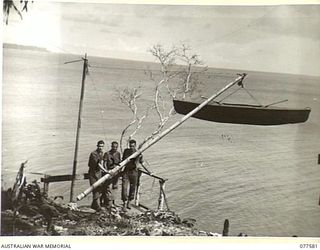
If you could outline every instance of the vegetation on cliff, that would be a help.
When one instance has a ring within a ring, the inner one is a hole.
[[[171,211],[159,211],[143,210],[136,206],[136,212],[124,212],[121,206],[117,206],[113,205],[109,210],[103,209],[98,212],[86,207],[78,208],[76,203],[63,204],[61,201],[63,197],[59,196],[50,198],[45,194],[36,181],[27,185],[25,177],[20,174],[24,171],[19,171],[16,181],[13,187],[1,192],[1,235],[11,236],[41,235],[83,235],[100,236],[105,235],[122,236],[129,235],[152,236],[160,235],[165,236],[191,236],[195,235],[208,236],[221,236],[219,234],[208,232],[200,231],[195,228],[195,219],[181,219],[178,215]],[[24,164],[22,164],[20,170],[24,168]]]

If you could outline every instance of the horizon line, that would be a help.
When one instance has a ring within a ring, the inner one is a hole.
[[[60,51],[52,51],[44,47],[41,47],[33,45],[27,45],[11,43],[3,43],[2,45],[3,49],[17,49],[36,51],[46,52],[48,53],[57,54],[74,55],[82,57],[86,53],[88,57],[88,53],[84,51],[83,55],[78,53],[67,51],[62,52]],[[205,67],[212,69],[220,70],[229,70],[242,72],[243,71],[248,71],[254,73],[265,73],[280,74],[285,75],[302,76],[319,78],[320,76],[320,72],[318,75],[302,74],[283,72],[267,71],[263,71],[247,69],[240,69],[230,68],[224,67],[226,68],[215,67],[206,65],[200,66],[202,65],[195,65],[194,67],[198,68]],[[106,59],[113,59],[126,61],[141,62],[157,64],[159,64],[158,62],[148,61],[147,61],[143,59],[139,60],[139,59],[126,58],[116,57],[110,57],[95,55],[90,56],[92,57]],[[12,47],[10,48],[10,44],[17,47]],[[179,63],[175,65],[179,66]],[[9,47],[5,47],[5,46],[9,46]],[[21,47],[23,48],[18,48]],[[64,49],[59,49],[62,50]]]

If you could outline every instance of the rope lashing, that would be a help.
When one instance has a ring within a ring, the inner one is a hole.
[[[251,98],[255,101],[257,101],[255,102],[261,106],[264,106],[249,92],[244,86],[242,87]]]
[[[241,86],[234,91],[229,94],[219,101],[216,103],[220,103],[240,90],[241,89],[243,89],[259,106],[264,106],[256,99],[258,98],[256,98],[251,94],[249,90],[245,88],[244,84],[241,82],[238,83],[239,86]]]
[[[223,101],[229,97],[234,94],[241,89],[243,85],[242,86],[238,88],[234,91],[232,92],[228,95],[219,101],[218,102],[218,103]]]

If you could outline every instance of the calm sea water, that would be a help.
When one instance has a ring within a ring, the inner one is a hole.
[[[320,208],[319,204],[320,184],[320,166],[317,161],[320,150],[320,79],[315,77],[249,72],[245,82],[247,88],[264,104],[286,99],[290,101],[279,105],[299,108],[308,107],[312,109],[308,123],[265,127],[214,123],[191,119],[144,153],[152,172],[169,179],[166,185],[166,191],[169,207],[183,217],[195,218],[199,229],[222,233],[224,219],[230,220],[230,235],[236,235],[241,232],[253,236],[297,236],[320,237]],[[79,58],[72,55],[62,55],[36,51],[4,49],[3,85],[2,162],[2,186],[7,187],[12,185],[18,168],[21,162],[28,160],[28,180],[40,179],[40,174],[71,174],[72,170],[82,68],[82,63],[68,64],[62,63]],[[116,88],[122,88],[126,86],[142,86],[143,96],[140,108],[144,108],[147,102],[151,100],[152,87],[143,69],[156,66],[151,64],[98,58],[89,58],[90,74],[87,78],[79,153],[78,173],[86,173],[88,154],[95,149],[96,140],[103,139],[109,144],[112,140],[119,140],[120,133],[128,122],[130,113],[117,99]],[[237,71],[211,69],[200,79],[203,83],[199,91],[195,92],[193,98],[197,98],[201,95],[207,96],[236,78]],[[158,183],[144,176],[141,201],[145,204],[156,208],[159,189]],[[70,183],[50,184],[50,195],[63,194],[68,201]],[[136,139],[141,141],[153,128],[155,117],[150,116],[149,122],[144,125],[144,133],[137,134]],[[228,101],[253,103],[244,92],[240,92]],[[78,181],[75,192],[78,194],[89,186],[87,181]],[[91,196],[83,200],[80,204],[90,204]],[[176,115],[172,121],[179,119],[181,115]]]

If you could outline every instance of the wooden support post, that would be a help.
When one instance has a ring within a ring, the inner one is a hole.
[[[164,192],[165,188],[165,181],[159,180],[160,188],[159,198],[158,203],[158,210],[163,210],[163,208],[165,196]]]
[[[85,56],[83,59],[84,62],[83,67],[83,71],[81,89],[79,105],[78,120],[76,137],[75,148],[73,165],[72,178],[71,182],[70,195],[70,202],[74,201],[73,200],[74,187],[76,178],[77,165],[78,149],[79,145],[79,141],[81,125],[81,119],[83,102],[84,96],[85,84],[85,80],[88,68],[88,63],[87,54],[85,54]]]
[[[49,182],[47,178],[50,176],[45,174],[43,180],[44,184],[43,189],[43,194],[46,196],[48,196],[49,188]]]
[[[227,218],[224,222],[223,232],[222,235],[224,236],[228,236],[229,230],[229,221]]]

